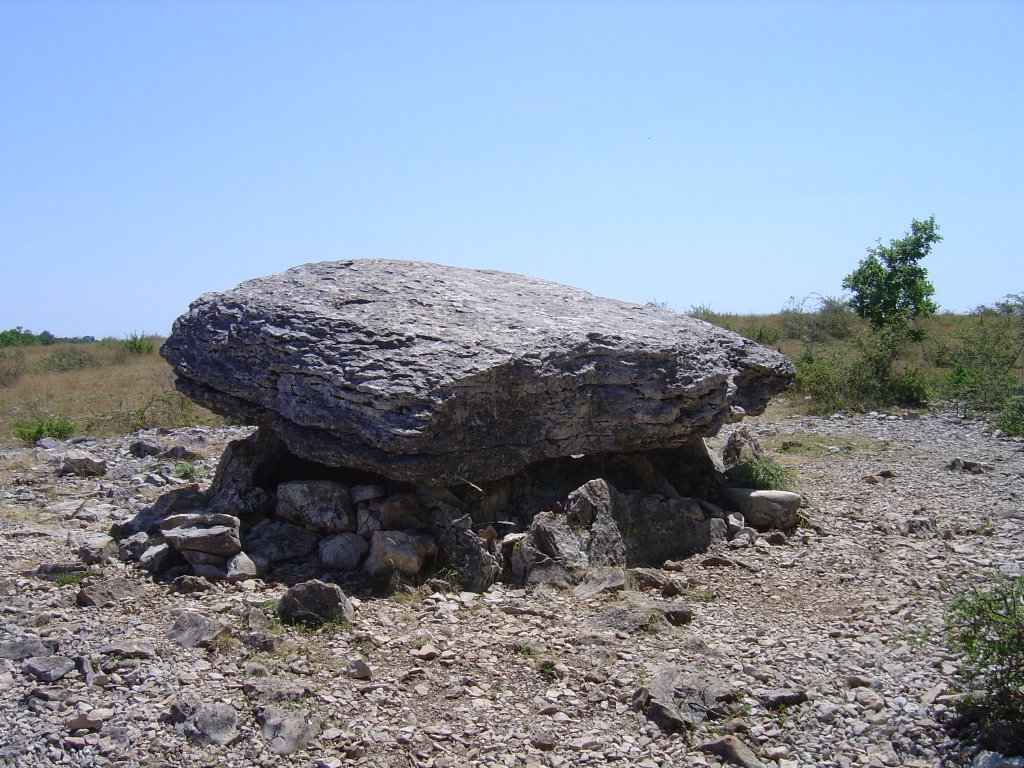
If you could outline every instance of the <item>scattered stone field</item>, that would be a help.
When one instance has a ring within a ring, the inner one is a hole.
[[[209,483],[223,446],[247,430],[198,428],[142,436],[177,450],[138,459],[128,448],[138,436],[0,451],[0,766],[316,766],[391,766],[403,768],[625,766],[644,768],[735,765],[779,768],[997,765],[948,730],[959,660],[943,643],[943,615],[951,591],[994,571],[1024,574],[1024,441],[990,435],[984,424],[941,414],[871,414],[827,417],[764,417],[746,422],[774,458],[793,471],[806,503],[800,527],[670,564],[671,571],[632,574],[632,588],[621,590],[493,587],[484,594],[447,591],[441,579],[383,598],[355,579],[341,584],[353,603],[354,619],[314,628],[283,626],[273,610],[287,587],[254,580],[216,584],[190,577],[163,584],[104,550],[100,535],[174,486]],[[689,701],[693,724],[685,728],[652,705],[668,685]],[[105,475],[92,477],[61,471],[71,450],[83,450],[107,463]]]

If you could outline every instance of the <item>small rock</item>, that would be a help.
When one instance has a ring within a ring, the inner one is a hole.
[[[269,741],[270,751],[277,755],[289,755],[304,748],[310,739],[319,732],[321,723],[318,717],[309,717],[306,713],[271,707],[260,707],[256,712],[256,719],[261,724],[264,737]]]
[[[208,647],[222,637],[230,634],[230,630],[225,624],[207,617],[197,612],[188,610],[179,610],[176,615],[173,626],[167,631],[166,636],[170,639],[185,647]]]
[[[75,662],[71,659],[64,656],[55,655],[28,657],[23,666],[23,671],[41,682],[51,683],[61,679],[75,669]]]
[[[366,662],[361,659],[356,658],[349,661],[348,664],[347,673],[350,678],[361,680],[370,680],[372,677],[372,671]]]
[[[742,768],[764,768],[764,764],[758,759],[746,744],[734,735],[728,735],[719,739],[697,745],[696,749],[716,756]]]
[[[107,462],[83,451],[70,451],[62,457],[62,462],[59,474],[66,475],[72,474],[83,477],[94,477],[106,475],[107,469]]]
[[[339,586],[316,580],[310,580],[291,587],[282,597],[278,606],[278,615],[284,623],[308,623],[317,624],[337,620],[351,622],[354,617],[354,610],[351,602]]]

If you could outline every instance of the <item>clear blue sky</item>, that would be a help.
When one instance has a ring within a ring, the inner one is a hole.
[[[629,301],[660,300],[681,311],[698,304],[729,312],[776,312],[791,296],[840,295],[842,280],[875,241],[903,235],[913,219],[935,215],[945,239],[925,261],[941,308],[960,311],[1024,290],[1024,1],[902,2],[566,2],[347,2],[0,0],[0,329],[18,325],[63,335],[165,332],[198,294],[310,261],[368,257],[414,259],[527,273]]]

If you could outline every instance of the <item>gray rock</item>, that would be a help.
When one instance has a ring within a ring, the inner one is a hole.
[[[296,525],[279,521],[264,520],[254,526],[246,533],[243,549],[253,560],[262,572],[265,565],[308,555],[318,548],[319,538],[316,534]]]
[[[581,583],[574,587],[573,594],[580,598],[586,599],[607,592],[615,592],[624,590],[627,585],[626,572],[621,568],[602,566],[588,571]]]
[[[106,655],[115,655],[122,658],[134,658],[143,659],[154,658],[156,654],[155,647],[151,642],[139,640],[126,639],[113,642],[100,647],[97,652]]]
[[[723,680],[716,678],[686,671],[678,667],[669,665],[657,669],[649,682],[638,691],[633,702],[634,708],[641,711],[664,732],[669,733],[692,729],[709,718],[724,719],[736,711],[739,697],[736,691]]]
[[[619,502],[619,496],[615,488],[603,479],[594,479],[569,494],[565,505],[566,520],[570,526],[589,528],[590,535],[586,545],[588,564],[596,566],[623,566],[627,563],[625,542],[616,520],[616,513]]]
[[[255,479],[289,460],[289,455],[283,443],[269,430],[260,429],[244,439],[231,441],[222,455],[209,492],[209,507],[211,511],[229,514],[247,522],[253,522],[265,517],[272,512],[274,504],[271,494],[257,483]]]
[[[431,537],[411,535],[403,532],[381,530],[374,533],[371,542],[370,551],[364,563],[364,570],[369,574],[376,577],[383,576],[396,572],[404,576],[413,576],[420,572],[427,557],[432,556],[436,551],[436,542]]]
[[[575,528],[571,527],[565,515],[557,514],[553,512],[541,512],[535,516],[530,533],[535,551],[539,553],[544,560],[550,560],[567,569],[583,569],[591,564],[586,550],[590,539],[590,531],[583,527]]]
[[[107,462],[83,451],[73,450],[63,456],[59,474],[65,475],[70,474],[85,477],[94,477],[106,475],[107,469]]]
[[[137,582],[115,577],[89,584],[82,584],[76,597],[77,604],[82,607],[101,606],[112,604],[121,604],[141,597],[145,591],[143,586]]]
[[[728,488],[725,492],[729,500],[744,517],[747,524],[755,528],[764,530],[773,529],[791,529],[799,523],[799,511],[802,499],[799,494],[780,490],[759,490],[736,488]]]
[[[495,582],[502,571],[502,564],[493,539],[485,538],[470,530],[456,527],[448,529],[440,541],[441,560],[457,571],[459,581],[463,590],[478,593],[482,593]]]
[[[731,472],[744,465],[750,466],[757,461],[765,458],[765,453],[756,438],[745,425],[736,428],[729,437],[723,450],[722,456],[724,465],[727,473]]]
[[[182,558],[179,552],[165,542],[150,547],[143,552],[139,559],[139,567],[155,575],[165,573],[182,562]]]
[[[304,748],[311,738],[319,733],[321,725],[320,718],[310,716],[306,713],[273,707],[259,707],[256,712],[256,718],[262,727],[263,736],[268,740],[271,753],[278,755],[289,755]]]
[[[53,650],[46,645],[37,637],[27,637],[23,638],[0,640],[0,659],[7,659],[15,661],[19,661],[33,657],[38,657],[52,654]]]
[[[318,624],[335,620],[350,622],[354,619],[354,610],[350,601],[339,586],[316,580],[311,580],[296,585],[288,589],[279,601],[278,614],[282,622],[291,624],[295,623]]]
[[[224,514],[197,513],[176,515],[165,519],[161,525],[164,540],[178,551],[191,550],[221,557],[229,557],[241,551],[240,526],[239,518]]]
[[[363,537],[355,533],[347,532],[321,539],[319,545],[320,566],[328,570],[341,570],[348,571],[357,569],[368,551],[370,546]]]
[[[70,658],[58,655],[32,656],[24,662],[23,671],[37,680],[48,683],[57,681],[64,677],[76,668],[75,662]]]
[[[706,551],[710,545],[722,536],[726,524],[720,519],[707,520],[700,505],[693,498],[664,499],[658,496],[631,493],[623,495],[623,503],[617,507],[617,523],[626,544],[626,564],[632,566],[660,566],[666,561]]]
[[[255,578],[258,576],[258,570],[256,565],[252,559],[244,552],[240,552],[231,557],[226,566],[226,579],[230,582],[237,582]]]
[[[167,459],[187,461],[193,461],[201,458],[200,454],[185,446],[181,445],[175,445],[162,452],[161,457]]]
[[[117,542],[111,537],[102,533],[93,533],[88,535],[78,543],[77,549],[79,558],[87,565],[99,564],[117,555],[119,548]]]
[[[793,378],[793,365],[780,354],[704,322],[664,310],[605,299],[566,286],[500,272],[468,270],[416,262],[363,260],[303,265],[280,275],[247,281],[228,293],[202,295],[177,322],[161,352],[176,371],[178,388],[199,403],[243,423],[267,423],[295,455],[326,464],[362,468],[398,480],[463,479],[477,482],[505,477],[540,459],[606,451],[624,452],[682,445],[748,413],[757,413]]]
[[[134,456],[138,458],[144,458],[161,454],[166,448],[159,443],[151,440],[143,439],[132,442],[129,446],[129,452]]]
[[[123,561],[138,561],[142,555],[150,546],[150,536],[146,533],[141,531],[133,534],[121,542],[118,553],[119,558]]]
[[[715,755],[725,761],[743,768],[764,768],[764,765],[744,742],[734,735],[728,735],[715,740],[697,745],[696,749],[700,751]]]
[[[758,698],[769,708],[776,708],[794,706],[806,702],[808,698],[806,691],[802,689],[783,688],[768,691],[758,694]]]
[[[277,517],[318,531],[331,532],[354,531],[356,527],[356,522],[352,514],[349,490],[346,486],[326,480],[319,481],[292,481],[280,484],[277,489],[277,499],[275,511]]]
[[[178,732],[183,734],[189,741],[199,744],[214,744],[227,745],[239,737],[237,714],[230,704],[219,703],[209,704],[190,699],[184,699],[172,704],[169,717]]]
[[[185,647],[208,647],[230,631],[227,625],[194,611],[186,610],[178,610],[175,615],[173,624],[165,634],[168,638]]]

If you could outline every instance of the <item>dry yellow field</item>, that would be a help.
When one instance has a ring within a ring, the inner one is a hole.
[[[0,367],[18,367],[23,371],[12,381],[0,387],[0,446],[19,442],[11,426],[28,419],[63,416],[73,421],[75,435],[103,436],[126,433],[137,429],[223,423],[220,419],[174,391],[172,369],[157,353],[161,340],[153,338],[153,351],[141,354],[125,353],[116,341],[104,341],[91,344],[58,344],[45,346],[9,347],[1,350]]]

